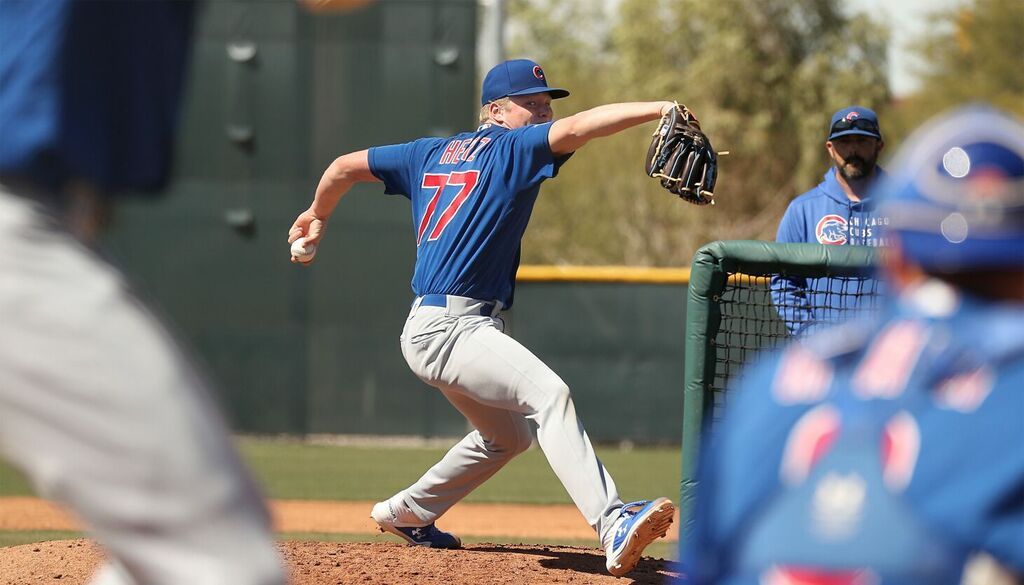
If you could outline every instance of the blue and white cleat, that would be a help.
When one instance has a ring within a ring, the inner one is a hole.
[[[663,497],[650,501],[640,501],[626,504],[622,507],[619,518],[615,521],[611,544],[606,552],[607,558],[606,567],[613,576],[620,577],[633,570],[646,547],[656,539],[665,536],[673,520],[675,505],[667,498]]]
[[[393,534],[413,545],[433,548],[456,549],[461,547],[461,540],[455,535],[437,529],[434,523],[424,526],[401,526],[389,502],[385,501],[375,504],[371,512],[371,517],[377,524],[381,531]]]

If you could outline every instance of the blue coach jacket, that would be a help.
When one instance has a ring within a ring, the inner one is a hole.
[[[871,196],[856,202],[849,200],[836,179],[836,170],[830,167],[825,173],[822,182],[792,201],[781,220],[776,240],[785,243],[819,243],[825,245],[851,245],[876,247],[883,245],[882,228],[888,224],[888,218],[879,214]],[[773,303],[790,333],[799,334],[818,324],[836,322],[858,307],[862,298],[858,293],[876,289],[877,283],[869,279],[855,281],[824,278],[811,278],[774,276],[771,283]],[[876,167],[876,182],[885,176],[881,167]]]

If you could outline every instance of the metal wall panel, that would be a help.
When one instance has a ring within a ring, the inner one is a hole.
[[[388,432],[449,434],[463,430],[458,415],[421,418],[425,410],[450,408],[405,370],[396,340],[410,295],[408,282],[412,256],[408,205],[404,199],[381,196],[379,188],[359,187],[344,201],[315,267],[305,270],[289,264],[285,236],[291,221],[309,202],[321,172],[334,156],[353,149],[434,133],[440,125],[455,131],[473,126],[475,118],[475,3],[470,1],[378,1],[363,9],[339,15],[309,15],[296,2],[205,2],[199,12],[174,184],[158,201],[126,201],[104,246],[200,356],[218,385],[220,397],[235,429],[248,432]],[[433,55],[441,44],[457,46],[459,59],[439,64]]]
[[[571,283],[530,283],[519,284],[509,325],[512,334],[552,368],[570,386],[580,415],[592,440],[606,442],[677,443],[682,419],[683,338],[685,318],[685,286],[661,284]]]
[[[467,425],[456,410],[407,370],[397,340],[411,301],[410,281],[414,254],[409,201],[383,194],[380,184],[358,186],[341,202],[315,264],[305,269],[289,264],[285,232],[296,214],[308,204],[322,171],[339,153],[474,128],[478,109],[475,53],[476,4],[470,0],[378,0],[366,8],[335,16],[310,16],[294,2],[207,2],[201,10],[180,140],[176,179],[166,196],[154,201],[127,201],[105,246],[176,326],[208,368],[233,427],[243,432],[369,434],[448,436],[464,434]],[[591,436],[598,440],[677,441],[681,406],[683,291],[678,285],[521,284],[510,320],[511,330],[569,383]]]

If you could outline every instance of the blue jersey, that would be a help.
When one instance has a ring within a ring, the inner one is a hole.
[[[761,364],[744,377],[700,464],[694,538],[685,555],[692,571],[690,583],[738,584],[959,585],[965,560],[975,551],[986,551],[1012,570],[1024,574],[1024,391],[1024,307],[1018,304],[1001,306],[959,296],[945,284],[931,282],[895,303],[870,325],[849,323],[813,336]]]
[[[888,224],[888,218],[879,212],[874,201],[869,197],[856,202],[850,200],[839,185],[834,168],[830,168],[825,174],[821,183],[799,196],[790,203],[779,225],[776,240],[782,243],[817,243],[827,245],[882,246],[881,228]],[[863,297],[842,293],[874,291],[879,284],[869,279],[851,282],[840,279],[773,276],[771,280],[772,298],[778,312],[792,334],[802,334],[813,324],[836,322],[846,317],[849,310],[860,307]],[[876,166],[876,181],[885,177],[884,171]]]
[[[511,130],[487,123],[475,131],[444,138],[425,138],[402,144],[370,148],[368,158],[371,172],[384,183],[386,193],[403,195],[411,200],[413,229],[416,237],[417,253],[412,288],[416,295],[446,294],[500,302],[506,307],[512,304],[516,271],[519,264],[521,242],[542,182],[556,175],[560,166],[568,157],[553,157],[548,141],[551,122]]]
[[[159,188],[167,180],[192,21],[193,2],[172,0],[134,1],[0,0],[0,173],[55,191],[68,179],[83,179],[106,191]]]

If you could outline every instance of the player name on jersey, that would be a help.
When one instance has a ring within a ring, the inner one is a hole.
[[[450,164],[455,164],[466,161],[473,161],[477,155],[492,140],[486,137],[474,136],[474,137],[461,140],[453,140],[448,143],[442,153],[438,163],[439,165]]]

